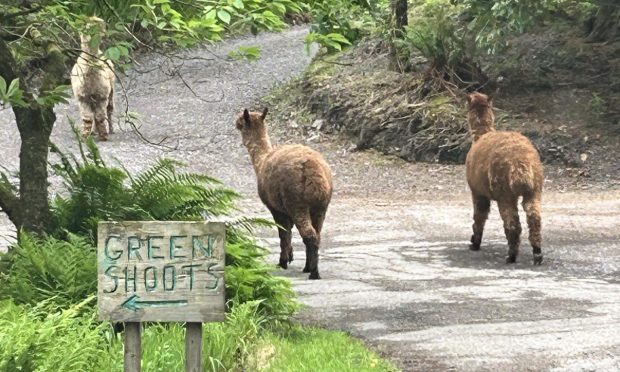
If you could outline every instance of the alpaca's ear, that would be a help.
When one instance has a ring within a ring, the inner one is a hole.
[[[493,97],[489,95],[487,100],[488,104],[489,107],[493,107]]]
[[[472,101],[472,94],[470,93],[466,95],[467,102],[469,105]]]
[[[250,126],[251,122],[249,111],[246,109],[244,109],[243,116],[245,122],[247,126]]]
[[[261,116],[261,120],[264,120],[265,119],[268,112],[268,108],[266,106],[263,111]]]

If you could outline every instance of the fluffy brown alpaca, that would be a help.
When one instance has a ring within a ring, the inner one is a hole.
[[[309,279],[320,279],[318,268],[318,252],[322,227],[332,193],[332,176],[330,168],[320,153],[302,145],[288,145],[274,148],[271,144],[265,123],[267,108],[262,113],[245,111],[236,118],[236,127],[241,132],[243,143],[248,150],[256,175],[259,196],[272,214],[278,226],[281,250],[279,264],[284,270],[293,259],[293,251],[291,243],[293,224],[297,227],[306,247],[306,261],[303,272],[310,272]]]
[[[509,248],[506,263],[514,263],[518,254],[521,230],[518,212],[518,199],[522,197],[522,205],[527,217],[527,222],[529,229],[529,240],[532,246],[534,264],[541,264],[543,259],[541,251],[541,200],[544,177],[543,168],[538,152],[528,138],[516,132],[495,131],[494,117],[491,99],[482,93],[473,93],[468,96],[468,121],[473,143],[466,160],[466,168],[467,180],[471,190],[474,208],[474,222],[470,249],[475,250],[480,249],[484,226],[488,216],[491,200],[497,201]]]
[[[114,102],[113,100],[115,77],[112,64],[104,58],[98,43],[92,43],[90,35],[80,34],[82,52],[79,56],[71,72],[71,82],[74,95],[78,101],[83,124],[83,136],[86,137],[90,135],[93,129],[93,121],[100,140],[108,140],[108,133],[113,133],[112,120]],[[97,17],[91,17],[89,21],[92,32],[102,35],[105,33],[105,22]]]

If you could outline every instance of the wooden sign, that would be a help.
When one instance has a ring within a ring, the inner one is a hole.
[[[156,321],[161,322],[203,322],[224,321],[225,311],[225,289],[224,280],[225,258],[225,227],[223,223],[146,221],[142,222],[100,222],[98,226],[98,298],[99,316],[101,320],[124,322]]]

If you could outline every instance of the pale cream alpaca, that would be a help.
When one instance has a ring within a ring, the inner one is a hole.
[[[89,35],[81,34],[81,52],[71,72],[71,82],[74,94],[78,102],[83,123],[83,136],[88,137],[93,129],[93,121],[100,140],[104,141],[108,139],[108,133],[113,133],[112,118],[114,104],[113,99],[115,76],[112,63],[104,58],[98,43],[93,43]],[[91,27],[101,35],[105,34],[105,22],[97,17],[90,17]]]

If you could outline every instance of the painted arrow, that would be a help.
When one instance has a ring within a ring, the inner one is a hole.
[[[121,307],[125,308],[129,310],[136,311],[146,307],[158,307],[181,306],[186,306],[189,302],[186,300],[140,300],[140,297],[137,295],[133,295],[130,297],[121,304]]]

